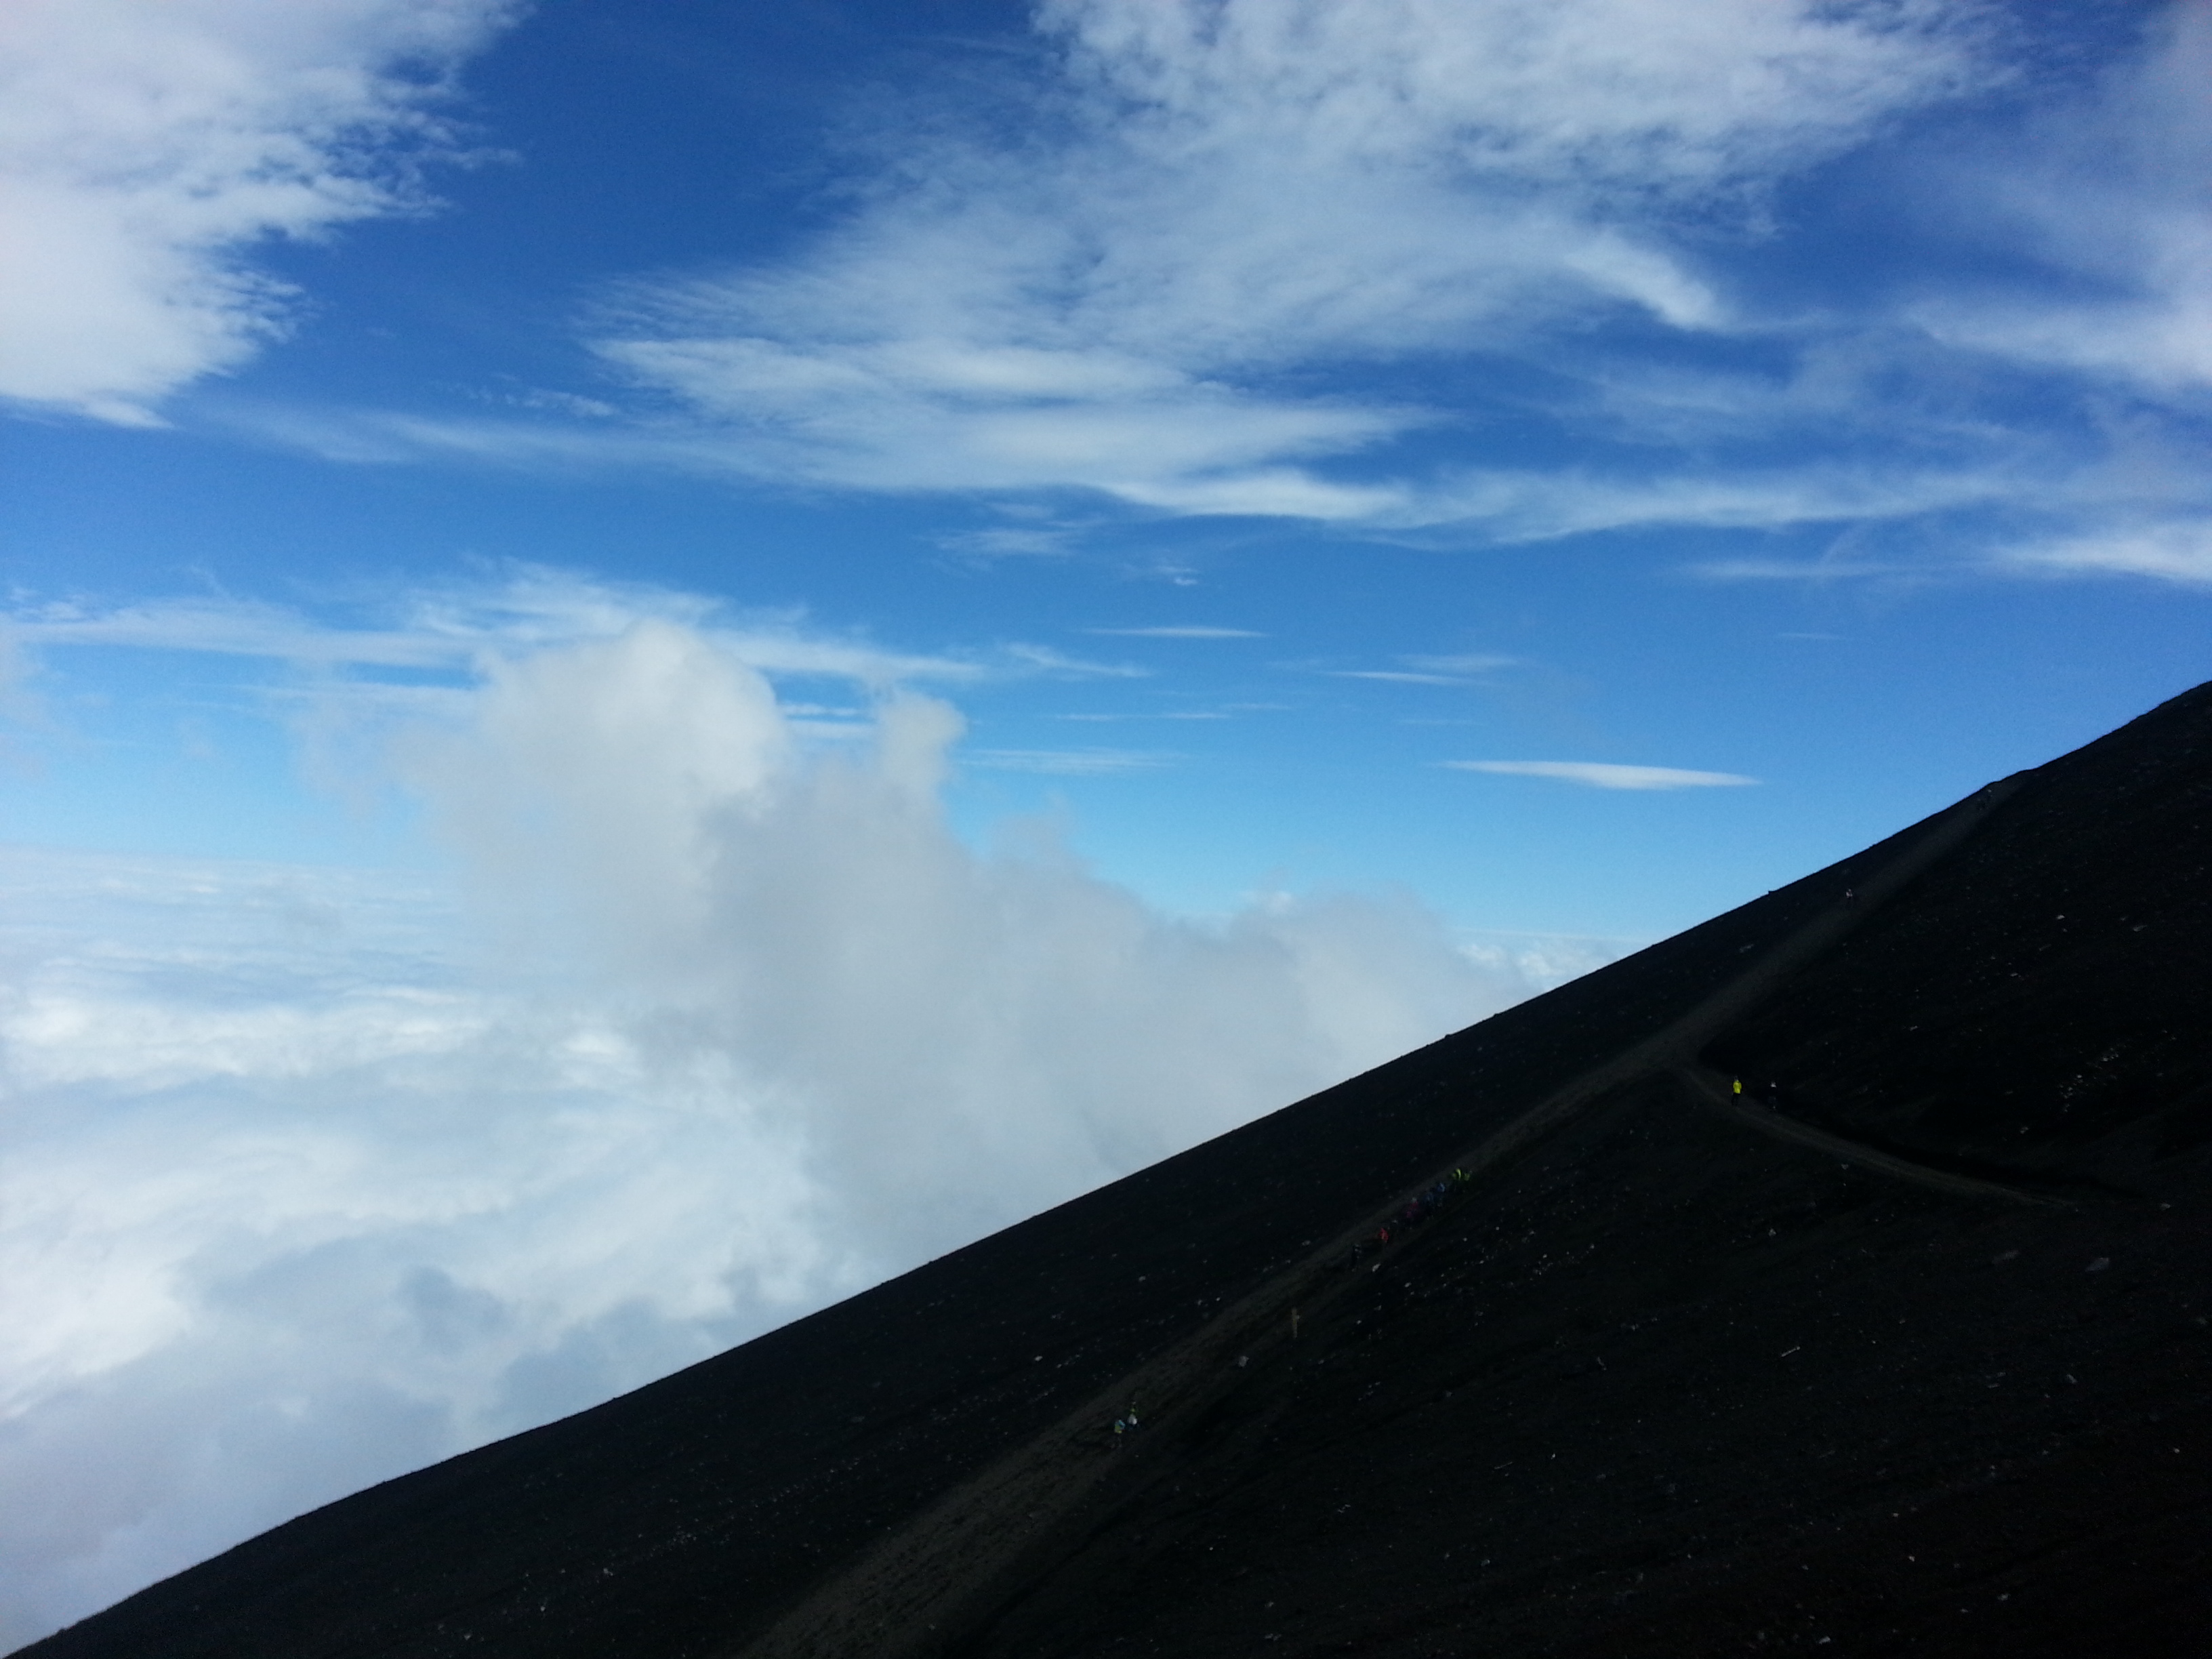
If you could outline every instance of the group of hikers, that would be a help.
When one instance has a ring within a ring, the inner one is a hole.
[[[1381,1249],[1437,1213],[1469,1179],[1464,1169],[1456,1168],[1410,1199],[1395,1216],[1381,1223],[1374,1234],[1354,1243],[1347,1266],[1358,1263],[1368,1251]]]
[[[1470,1179],[1463,1167],[1455,1169],[1413,1196],[1392,1216],[1380,1224],[1374,1233],[1354,1243],[1348,1264],[1358,1262],[1368,1251],[1381,1249],[1437,1214]],[[1137,1404],[1133,1400],[1127,1413],[1113,1419],[1110,1444],[1117,1450],[1140,1425]],[[1297,1329],[1297,1310],[1291,1311],[1293,1335]],[[1239,1366],[1245,1364],[1248,1357],[1239,1357]]]
[[[1368,1253],[1382,1249],[1439,1212],[1470,1179],[1465,1169],[1458,1167],[1413,1196],[1395,1214],[1379,1224],[1375,1231],[1352,1243],[1349,1258],[1338,1265],[1348,1267],[1361,1261]],[[1118,1449],[1127,1437],[1139,1427],[1138,1408],[1133,1401],[1126,1414],[1115,1419],[1112,1425],[1112,1444]],[[1763,1103],[1771,1109],[1778,1109],[1781,1087],[1778,1082],[1768,1084]],[[1747,1092],[1741,1078],[1731,1079],[1731,1097],[1735,1104],[1745,1104]],[[1298,1313],[1292,1310],[1292,1329],[1295,1335]],[[1847,902],[1854,896],[1846,889]],[[1239,1357],[1240,1366],[1246,1363],[1245,1358]]]

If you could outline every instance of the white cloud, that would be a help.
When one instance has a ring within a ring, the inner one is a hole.
[[[1492,653],[1448,653],[1444,654],[1408,654],[1399,659],[1407,665],[1401,669],[1324,670],[1330,677],[1401,684],[1464,688],[1476,684],[1480,677],[1516,664],[1519,659]]]
[[[84,601],[25,604],[0,614],[0,637],[18,651],[96,644],[259,659],[315,669],[414,669],[465,673],[503,652],[615,637],[645,617],[701,628],[723,649],[762,672],[777,676],[836,678],[866,685],[970,682],[990,677],[1127,678],[1141,676],[1140,668],[1088,663],[1045,647],[1013,643],[974,659],[900,651],[810,629],[799,616],[726,618],[717,606],[693,594],[580,577],[556,569],[507,564],[477,580],[418,592],[382,607],[374,623],[335,619],[297,609],[226,597],[150,599],[114,606]]]
[[[1066,556],[1072,550],[1073,532],[1063,527],[1034,526],[993,528],[948,534],[935,538],[936,544],[951,552],[981,560],[1004,558],[1056,558]]]
[[[37,670],[21,642],[0,628],[0,726],[43,725],[46,717],[46,705],[35,685]],[[0,756],[7,752],[3,743],[0,743]]]
[[[1097,663],[1070,656],[1052,647],[1027,645],[1014,645],[1003,647],[1006,657],[1038,673],[1059,678],[1094,678],[1122,679],[1147,678],[1150,671],[1133,665]]]
[[[1392,684],[1431,686],[1464,686],[1469,683],[1464,676],[1411,670],[1336,670],[1328,672],[1331,677],[1372,681]]]
[[[1663,791],[1694,787],[1755,786],[1759,780],[1735,774],[1651,766],[1570,761],[1450,761],[1441,764],[1456,769],[1500,775],[1540,777],[1615,791]]]
[[[2042,470],[1989,459],[1943,467],[1887,459],[1845,462],[1826,460],[1759,468],[1710,465],[1674,467],[1644,477],[1607,475],[1579,468],[1553,472],[1473,471],[1441,483],[1423,498],[1419,517],[1406,524],[1478,523],[1501,541],[1538,541],[1607,531],[1665,526],[1754,530],[1899,520],[2002,503],[2033,506],[2075,501],[2094,487],[2078,467]]]
[[[2147,526],[2117,526],[2104,532],[2037,542],[2003,550],[1996,561],[2001,567],[2023,573],[2057,575],[2132,575],[2198,586],[2212,586],[2212,522],[2191,520]]]
[[[1234,716],[1224,710],[1183,709],[1140,713],[1126,712],[1117,713],[1078,712],[1058,714],[1055,718],[1070,722],[1105,724],[1159,720],[1200,721],[1227,720]],[[1160,760],[1178,759],[1182,757],[1160,757]]]
[[[1097,748],[1072,749],[1000,749],[971,750],[963,757],[969,764],[988,769],[1072,776],[1108,775],[1157,769],[1179,763],[1183,757],[1156,751]]]
[[[387,752],[453,858],[471,929],[438,882],[368,874],[0,852],[0,1073],[10,1105],[9,1156],[0,1163],[0,1275],[12,1293],[0,1352],[0,1644],[27,1639],[298,1510],[377,1479],[605,1397],[1461,1025],[1530,989],[1529,950],[1467,951],[1413,906],[1361,898],[1268,899],[1208,924],[1175,919],[1085,872],[1039,829],[1019,854],[981,856],[951,833],[938,799],[962,726],[948,705],[907,693],[877,697],[861,744],[817,746],[732,637],[648,606],[623,629],[478,649],[435,720],[403,723]],[[449,598],[418,613],[482,617]]]
[[[2120,424],[2087,445],[2067,415],[1981,382],[1990,356],[2096,397],[2112,388],[2191,410],[2212,369],[2212,219],[2195,182],[2212,161],[2212,118],[2199,92],[2212,57],[2212,14],[2190,4],[2146,14],[2143,46],[2074,97],[2063,74],[2014,75],[2033,55],[2035,27],[1970,0],[1731,0],[1331,5],[1297,0],[1058,0],[1038,11],[1043,74],[968,137],[957,111],[891,106],[841,223],[780,263],[643,278],[600,302],[586,332],[634,398],[516,387],[485,395],[507,416],[204,407],[200,418],[355,462],[439,456],[544,470],[642,467],[888,491],[1093,492],[1162,514],[1281,516],[1403,535],[1522,541],[1668,526],[1783,529],[1985,509],[2081,511],[2128,495]],[[250,356],[292,303],[254,264],[255,244],[421,205],[411,174],[450,142],[432,115],[457,66],[516,13],[511,0],[23,0],[0,20],[0,211],[29,228],[0,245],[0,395],[118,420],[151,420],[167,391]],[[1938,158],[1913,157],[1899,222],[1940,256],[1842,314],[1746,280],[1772,190],[1936,104],[2008,86],[2016,107],[1984,101]],[[1540,420],[1601,441],[1575,468],[1437,465],[1438,444],[1474,449],[1465,419],[1534,403]],[[1001,526],[944,541],[976,559],[1057,555],[1078,532],[1057,524]],[[1674,347],[1721,333],[1746,346],[1725,364]],[[2193,487],[2171,480],[2134,515],[2178,513]]]
[[[1086,630],[1092,635],[1160,639],[1205,641],[1234,639],[1255,639],[1267,636],[1254,630],[1234,628],[1193,624],[1125,628],[1095,628]]]
[[[1616,936],[1538,934],[1478,930],[1463,947],[1473,960],[1511,970],[1540,990],[1547,990],[1624,957],[1655,942],[1651,939]]]
[[[1408,655],[1401,659],[1415,669],[1433,673],[1462,676],[1474,676],[1518,665],[1520,659],[1509,655],[1482,653]]]
[[[287,608],[251,601],[191,598],[143,601],[109,608],[65,602],[24,607],[6,617],[7,634],[21,647],[99,645],[269,659],[329,667],[420,668],[458,665],[468,660],[469,645],[434,630],[328,628]]]
[[[411,163],[445,142],[431,112],[451,71],[514,14],[512,0],[15,0],[0,15],[0,396],[128,423],[151,423],[161,398],[194,379],[234,367],[283,328],[294,294],[252,264],[253,245],[270,237],[310,238],[348,222],[407,210],[421,199],[408,177]]]
[[[1389,0],[1351,9],[1308,0],[1059,0],[1039,20],[1060,53],[1060,81],[1040,95],[1041,137],[1023,145],[902,141],[884,182],[846,223],[789,264],[636,285],[607,312],[597,349],[638,384],[672,397],[737,469],[867,489],[1091,489],[1159,511],[1390,524],[1436,521],[1437,501],[1412,486],[1322,478],[1310,469],[1434,422],[1435,412],[1409,404],[1325,399],[1280,387],[1280,369],[1507,345],[1562,318],[1630,308],[1678,331],[1722,325],[1729,307],[1674,246],[1688,218],[1740,213],[1774,179],[1860,142],[1888,118],[1985,80],[1968,12],[1916,0],[1849,6],[1730,0],[1656,9],[1640,0],[1453,6]]]
[[[1826,553],[1812,556],[1738,556],[1697,560],[1686,568],[1694,576],[1720,581],[1788,581],[1817,585],[1860,581],[1911,584],[1994,574],[2018,578],[2134,576],[2185,586],[2212,584],[2212,517],[2204,514],[2201,482],[2164,478],[2168,458],[2154,453],[2133,470],[2116,467],[2109,479],[2075,492],[2055,491],[2040,504],[2048,527],[2037,530],[1976,528],[1931,550],[1905,539],[1885,547],[1851,534],[1840,538]]]
[[[1518,542],[1672,527],[1784,530],[1981,514],[2175,513],[2200,487],[2130,471],[2145,435],[2107,419],[2087,444],[2049,369],[2173,398],[2202,384],[2209,222],[2190,160],[2212,149],[2199,84],[2212,31],[2197,7],[2153,21],[2150,45],[2069,105],[2060,76],[2026,75],[2035,30],[1968,0],[1716,1],[1655,9],[1641,0],[1454,6],[1398,0],[1358,9],[1245,0],[1072,0],[1042,9],[1044,75],[969,139],[956,112],[892,105],[842,222],[781,263],[641,279],[602,299],[586,333],[635,396],[611,419],[599,399],[578,421],[228,406],[217,416],[264,437],[356,462],[441,457],[541,470],[651,468],[874,491],[963,490],[1013,499],[1080,489],[1166,515],[1276,515],[1402,536]],[[1934,258],[1844,306],[1762,289],[1759,257],[1771,191],[1938,102],[1993,92],[1945,149],[1891,185],[1901,240]],[[1583,461],[1538,467],[1437,460],[1442,445],[1479,454],[1468,422],[1508,412],[1578,435]],[[977,560],[1064,554],[1079,532],[1058,522],[1006,525],[942,538],[948,551]],[[1988,380],[1991,353],[2033,367],[2043,392]],[[2008,288],[1985,255],[1995,246],[2030,276]],[[1723,336],[1727,356],[1680,349],[1689,336]]]
[[[1913,308],[1916,319],[1944,340],[1974,349],[2122,379],[2154,395],[2197,395],[2212,384],[2212,205],[2203,184],[2212,168],[2212,9],[2200,3],[2172,4],[2146,19],[2146,49],[2107,70],[2087,95],[2048,111],[1998,151],[1970,149],[1950,162],[1948,205],[1965,204],[1990,235],[2065,279],[2013,291],[1995,282],[1922,299]]]

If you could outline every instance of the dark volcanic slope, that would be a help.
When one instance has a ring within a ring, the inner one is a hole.
[[[2206,1285],[2212,973],[2206,972],[2212,689],[2200,689],[1993,798],[1412,1055],[629,1397],[330,1505],[35,1646],[40,1656],[661,1655],[848,1651],[1650,1654],[1778,1650],[2203,1653],[2212,1504]],[[1613,1084],[1356,1267],[1323,1261],[1330,1242],[1593,1071]],[[1793,941],[1813,958],[1679,1052],[1649,1042]],[[1935,832],[1966,839],[1885,901],[1839,907]],[[1146,1378],[1146,1426],[1118,1453],[1100,1431],[1131,1376]],[[1716,1066],[1779,1097],[1735,1115],[1708,1092]]]

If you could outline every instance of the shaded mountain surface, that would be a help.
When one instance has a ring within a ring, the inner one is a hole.
[[[2212,686],[1805,880],[1412,1054],[644,1389],[303,1516],[31,1648],[42,1659],[198,1656],[1252,1654],[2206,1653],[2212,1638]]]

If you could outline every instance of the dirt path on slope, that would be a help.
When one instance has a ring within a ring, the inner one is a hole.
[[[1743,1103],[1732,1091],[1732,1079],[1702,1066],[1686,1064],[1674,1069],[1700,1103],[1730,1121],[1752,1130],[1858,1167],[1872,1170],[1928,1188],[1969,1196],[2000,1199],[2022,1204],[2066,1208],[2075,1207],[2072,1200],[2021,1189],[1996,1182],[1938,1170],[1820,1130],[1775,1110]]]
[[[1860,885],[1761,951],[1741,973],[1660,1031],[1593,1067],[1235,1304],[1090,1400],[1031,1441],[951,1490],[811,1591],[759,1638],[725,1650],[723,1659],[922,1659],[978,1631],[1035,1571],[1079,1547],[1095,1500],[1126,1499],[1171,1465],[1154,1447],[1290,1346],[1295,1318],[1320,1314],[1358,1278],[1337,1266],[1419,1193],[1455,1170],[1471,1179],[1502,1163],[1617,1087],[1652,1073],[1678,1070],[1698,1082],[1695,1055],[1711,1038],[1964,841],[2022,781],[2019,776],[1992,784],[1953,808]],[[1863,1166],[1946,1190],[2038,1202],[2010,1189],[1931,1170],[1800,1127],[1783,1137]],[[1107,1427],[1136,1401],[1145,1427],[1116,1449]],[[1778,1123],[1745,1113],[1747,1126],[1774,1134]]]

